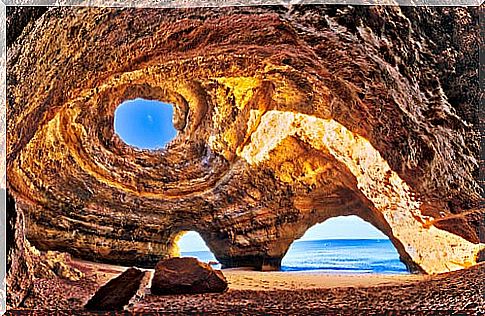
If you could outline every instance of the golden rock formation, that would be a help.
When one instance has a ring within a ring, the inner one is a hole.
[[[224,268],[248,265],[265,270],[278,268],[290,244],[314,224],[339,215],[358,215],[388,235],[409,269],[429,273],[445,272],[474,265],[484,247],[484,211],[479,207],[484,193],[478,183],[478,146],[476,101],[478,97],[476,65],[459,54],[478,52],[477,9],[320,6],[270,7],[154,10],[138,9],[57,8],[45,12],[10,47],[8,66],[8,187],[27,218],[27,237],[37,248],[64,251],[91,260],[148,266],[176,252],[175,240],[187,229],[199,232]],[[164,150],[138,150],[127,145],[114,133],[113,118],[116,107],[125,100],[139,97],[171,103],[175,108],[173,122],[179,133]],[[443,37],[443,31],[430,29],[427,23],[438,25],[451,18],[461,39]]]

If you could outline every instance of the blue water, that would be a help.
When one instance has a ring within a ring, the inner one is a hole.
[[[332,240],[298,241],[293,243],[282,262],[282,271],[322,270],[340,272],[367,273],[407,273],[405,265],[399,259],[399,255],[389,239],[353,239],[351,240]]]
[[[330,240],[296,241],[293,243],[282,261],[282,271],[309,271],[361,273],[371,273],[398,274],[407,273],[405,265],[399,260],[399,256],[396,250],[392,244],[388,239],[359,239],[345,240]],[[182,252],[182,256],[190,256],[195,257],[204,262],[217,261],[214,256],[210,251],[199,251],[197,252]],[[214,268],[221,268],[217,264]]]

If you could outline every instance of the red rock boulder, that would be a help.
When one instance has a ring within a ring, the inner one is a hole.
[[[199,261],[196,258],[186,257],[184,258],[172,258],[159,261],[156,266],[151,288],[151,293],[155,295],[182,294],[214,293],[226,291],[228,285],[227,281],[220,270],[215,270],[209,265]]]

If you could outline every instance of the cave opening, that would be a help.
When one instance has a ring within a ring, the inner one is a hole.
[[[176,240],[176,244],[178,248],[178,257],[194,257],[203,262],[208,263],[214,268],[220,269],[221,267],[214,255],[201,236],[198,232],[194,231],[185,231],[180,233]]]
[[[356,216],[342,216],[331,218],[308,229],[302,237],[292,243],[282,261],[281,266],[281,271],[308,271],[315,270],[333,272],[402,274],[407,272],[406,266],[400,260],[399,254],[389,238],[371,224]]]
[[[172,105],[170,104],[154,100],[149,100],[141,98],[135,98],[137,99],[127,100],[121,103],[116,109],[114,115],[114,125],[115,133],[127,144],[136,148],[154,150],[164,148],[168,142],[174,139],[177,133],[172,121],[173,114],[174,110]]]

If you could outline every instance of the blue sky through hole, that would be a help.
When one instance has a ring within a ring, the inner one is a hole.
[[[371,224],[357,216],[351,215],[353,216],[342,216],[331,218],[319,224],[317,224],[307,230],[300,240],[312,240],[335,239],[385,239],[389,238]]]
[[[209,249],[202,238],[197,232],[193,231],[188,231],[190,232],[185,233],[179,241],[178,244],[181,253],[182,252],[187,252],[206,251],[210,251]]]
[[[114,126],[116,134],[127,144],[142,149],[158,149],[162,148],[175,137],[177,132],[172,123],[173,110],[173,106],[159,101],[147,100],[138,98],[133,100],[128,100],[119,105],[115,112]]]

